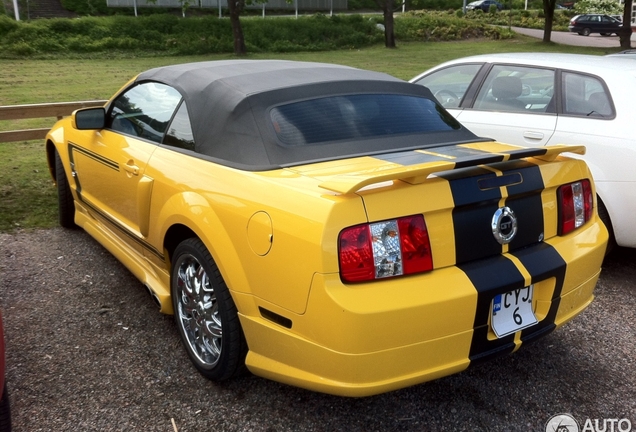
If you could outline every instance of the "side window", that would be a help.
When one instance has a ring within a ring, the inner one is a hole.
[[[562,84],[564,92],[564,103],[563,110],[565,114],[586,116],[587,117],[613,117],[614,112],[609,93],[601,80],[597,77],[568,72],[563,72],[562,77]]]
[[[181,103],[181,104],[169,127],[163,142],[163,144],[189,150],[195,150],[194,139],[191,127],[191,125],[185,101]]]
[[[134,86],[116,98],[108,114],[106,127],[114,131],[160,143],[177,106],[181,99],[180,93],[172,87],[163,84],[152,82],[148,82]]]
[[[453,66],[439,70],[416,81],[415,84],[428,87],[434,95],[440,104],[446,108],[455,108],[459,106],[461,100],[475,76],[481,68],[483,64],[466,64],[462,65]]]
[[[555,74],[554,70],[511,65],[495,65],[491,70],[477,96],[475,101],[474,108],[480,110],[488,110],[508,112],[546,113],[555,113],[555,106],[553,99]]]

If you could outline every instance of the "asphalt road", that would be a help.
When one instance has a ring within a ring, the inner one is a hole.
[[[194,370],[181,346],[173,319],[159,313],[140,283],[104,249],[83,232],[54,229],[0,236],[0,303],[4,316],[7,349],[7,374],[15,431],[361,431],[546,431],[546,423],[554,414],[571,413],[583,427],[587,419],[627,419],[636,431],[636,366],[634,338],[636,331],[636,250],[620,249],[607,259],[593,304],[579,317],[545,338],[510,355],[450,377],[382,395],[359,399],[348,399],[309,392],[250,375],[221,385],[205,380]]]
[[[610,36],[602,36],[599,34],[592,34],[588,36],[581,36],[576,33],[553,31],[551,34],[551,41],[555,43],[560,44],[576,46],[610,48],[620,48],[620,42],[619,37],[614,35]],[[543,30],[532,29],[516,27],[511,27],[515,32],[521,34],[537,38],[542,39],[544,34]],[[632,43],[632,46],[635,46],[636,38],[636,33],[632,33],[631,39]]]

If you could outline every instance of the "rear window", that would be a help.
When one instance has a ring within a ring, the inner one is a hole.
[[[432,133],[459,129],[460,125],[453,117],[432,100],[416,96],[393,94],[361,94],[319,98],[277,106],[270,111],[271,123],[280,142],[287,146],[294,146],[395,135],[410,134]]]

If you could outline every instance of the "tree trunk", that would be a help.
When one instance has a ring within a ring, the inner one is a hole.
[[[393,0],[384,0],[383,6],[383,10],[385,30],[385,48],[396,48],[394,29],[393,4]]]
[[[554,12],[556,4],[556,0],[543,0],[543,7],[545,18],[545,22],[543,40],[544,43],[549,43],[551,40],[551,34],[553,25],[554,17]]]
[[[619,33],[620,41],[620,45],[622,49],[631,49],[631,36],[632,32],[631,23],[631,16],[632,12],[633,0],[625,0],[624,6],[623,17],[623,25]]]
[[[243,56],[247,54],[243,33],[240,21],[240,16],[243,10],[244,4],[244,0],[228,0],[228,6],[233,35],[234,45],[234,54],[238,56]]]

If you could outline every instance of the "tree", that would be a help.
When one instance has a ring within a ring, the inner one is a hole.
[[[247,52],[240,20],[240,16],[244,9],[246,0],[228,0],[228,7],[229,11],[234,43],[234,54],[238,56],[243,56],[247,54]]]
[[[620,31],[619,30],[620,45],[622,49],[631,49],[631,35],[632,31],[631,24],[631,19],[633,4],[633,0],[625,0],[624,4],[623,17],[623,25]]]
[[[548,43],[551,41],[551,35],[554,19],[554,15],[556,4],[556,0],[543,0],[543,9],[545,17],[544,32],[543,38],[543,42]]]
[[[396,48],[394,29],[394,19],[393,15],[394,7],[394,0],[375,0],[377,5],[381,8],[383,12],[384,22],[385,44],[385,48]],[[400,7],[402,4],[400,1]]]

